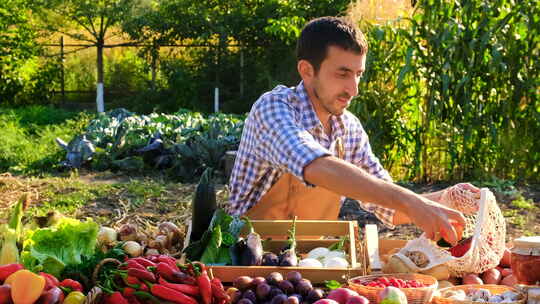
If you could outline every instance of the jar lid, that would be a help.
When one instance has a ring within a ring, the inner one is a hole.
[[[518,238],[513,241],[514,246],[512,250],[512,252],[519,253],[517,254],[536,255],[540,255],[540,236],[534,236],[530,237],[522,237]]]

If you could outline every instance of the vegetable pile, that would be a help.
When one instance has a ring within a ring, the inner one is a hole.
[[[196,262],[183,265],[177,264],[176,259],[166,255],[151,255],[153,256],[131,258],[127,259],[116,267],[99,274],[102,279],[98,282],[98,286],[105,292],[103,302],[107,304],[138,303],[161,303],[165,301],[182,304],[195,304],[199,303],[208,304],[222,304],[229,303],[229,297],[226,293],[223,286],[218,278],[210,279],[204,264]]]
[[[171,176],[183,182],[192,182],[208,167],[216,169],[222,168],[221,161],[227,150],[237,150],[243,126],[243,116],[219,113],[205,117],[201,114],[184,111],[180,111],[173,115],[162,114],[138,115],[123,109],[116,109],[104,113],[98,114],[97,118],[91,121],[86,129],[85,133],[75,137],[67,144],[61,139],[57,139],[58,144],[67,151],[66,161],[61,164],[67,167],[78,168],[86,164],[97,170],[111,169],[129,171],[138,171],[148,168],[166,169]]]

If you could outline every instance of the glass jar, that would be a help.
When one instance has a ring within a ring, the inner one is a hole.
[[[514,275],[520,284],[535,285],[540,281],[540,236],[534,236],[532,237],[522,237],[514,240],[514,246],[511,250],[511,267]]]

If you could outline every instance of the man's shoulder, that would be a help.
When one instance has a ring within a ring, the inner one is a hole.
[[[296,91],[294,87],[288,87],[284,85],[278,85],[273,89],[267,92],[263,93],[255,103],[254,102],[253,109],[256,110],[261,110],[266,109],[269,107],[275,107],[277,104],[287,106],[293,109],[294,107],[294,101],[298,97]]]

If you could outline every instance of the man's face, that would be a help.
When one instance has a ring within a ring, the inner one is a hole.
[[[334,115],[341,115],[350,104],[352,98],[358,94],[358,86],[359,80],[365,69],[366,56],[342,49],[336,46],[328,46],[327,55],[323,61],[318,71],[311,79],[311,86],[316,99],[312,101],[324,111]]]

